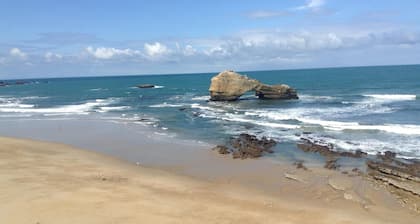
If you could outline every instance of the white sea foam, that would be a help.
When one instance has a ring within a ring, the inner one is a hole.
[[[407,101],[416,100],[417,96],[416,95],[406,94],[369,94],[365,95],[362,95],[366,97],[372,98],[381,102],[385,102],[400,101]]]
[[[305,101],[332,101],[337,99],[337,97],[329,96],[313,95],[299,95],[299,99]]]
[[[366,138],[362,139],[344,139],[333,137],[321,136],[310,137],[318,141],[325,142],[334,145],[334,147],[340,150],[348,151],[352,151],[361,150],[369,154],[375,155],[379,152],[383,152],[389,150],[393,151],[398,153],[399,157],[408,158],[415,158],[420,156],[420,152],[418,151],[418,147],[420,142],[417,138],[407,137],[401,137],[383,140],[383,139]]]
[[[36,105],[31,104],[27,104],[15,103],[3,103],[5,104],[0,104],[0,108],[31,108],[35,106]]]
[[[213,107],[205,106],[201,105],[197,103],[193,103],[195,104],[191,104],[191,108],[195,108],[199,109],[203,111],[208,111],[221,113],[225,112],[225,110]]]
[[[191,98],[191,100],[196,101],[206,101],[210,99],[210,96],[206,95],[204,96],[196,96]]]
[[[105,91],[109,89],[104,88],[91,88],[93,89],[89,89],[89,91]]]
[[[251,112],[245,112],[245,115],[249,115],[253,116],[264,117],[275,121],[294,120],[299,121],[303,123],[319,125],[326,129],[338,131],[349,130],[375,130],[404,135],[420,135],[420,125],[391,124],[375,125],[364,125],[357,122],[346,122],[334,121],[322,119],[316,116],[311,116],[304,110],[282,111],[278,112],[272,111],[257,111],[259,110]]]
[[[102,106],[104,107],[99,107],[99,111],[98,109],[97,112],[106,113],[104,112],[117,111],[122,111],[130,109],[132,107],[126,106]]]
[[[0,112],[13,113],[37,113],[37,114],[41,113],[46,116],[50,115],[73,114],[86,114],[95,110],[93,109],[100,106],[105,106],[115,102],[117,100],[114,98],[110,98],[108,99],[97,99],[93,101],[89,101],[83,104],[67,105],[52,107],[47,108],[25,107],[0,107]]]
[[[165,102],[161,104],[150,105],[149,107],[155,108],[159,108],[172,107],[181,107],[185,105],[183,104],[170,104]]]
[[[356,122],[346,122],[332,121],[312,119],[303,118],[299,118],[298,120],[305,123],[310,124],[315,124],[320,125],[324,128],[337,131],[350,130],[371,130],[376,131],[374,130],[404,135],[420,135],[420,126],[418,125],[391,124],[375,125],[363,125]]]
[[[159,88],[164,88],[164,86],[155,85],[154,88],[158,89]]]
[[[226,113],[222,114],[208,113],[198,115],[201,117],[210,118],[214,118],[227,121],[233,121],[238,122],[249,123],[261,126],[276,128],[295,129],[300,128],[300,125],[295,125],[280,123],[269,122],[246,118],[246,116],[240,114]]]

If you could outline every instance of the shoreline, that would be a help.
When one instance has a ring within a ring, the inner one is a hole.
[[[120,222],[135,223],[141,220],[149,222],[170,223],[176,222],[191,223],[227,223],[232,222],[255,223],[276,223],[280,221],[293,223],[415,223],[418,214],[400,205],[392,194],[365,181],[359,176],[350,178],[338,172],[312,168],[308,171],[299,170],[288,165],[260,166],[265,160],[235,161],[212,154],[220,163],[230,164],[229,168],[236,167],[237,171],[231,171],[231,176],[225,174],[206,179],[180,174],[171,169],[160,169],[132,164],[117,158],[61,144],[21,139],[0,137],[1,168],[0,172],[3,204],[1,210],[0,219],[7,223],[37,222],[42,223],[73,223],[77,222],[104,223]],[[251,170],[258,166],[258,172],[247,172]],[[243,175],[238,175],[239,169]],[[260,172],[267,168],[265,173]]]

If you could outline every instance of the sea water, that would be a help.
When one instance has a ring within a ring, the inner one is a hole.
[[[179,138],[198,140],[214,144],[226,142],[230,137],[245,133],[273,138],[279,142],[278,148],[294,146],[301,138],[309,138],[325,144],[332,144],[335,150],[344,151],[354,151],[359,149],[371,154],[390,150],[405,158],[420,158],[420,65],[408,65],[404,66],[385,66],[317,69],[263,71],[242,73],[268,84],[287,84],[298,90],[299,100],[261,100],[255,97],[253,92],[246,93],[240,100],[233,102],[208,102],[210,79],[217,73],[99,77],[77,78],[33,79],[26,84],[0,87],[0,121],[49,120],[55,119],[98,120],[105,122],[120,122],[151,126],[159,133]],[[155,88],[146,89],[136,88],[137,84],[154,84]]]

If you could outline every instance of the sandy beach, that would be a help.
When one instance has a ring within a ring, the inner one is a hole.
[[[367,186],[363,186],[365,194],[371,196],[365,204],[342,198],[342,192],[322,184],[313,184],[311,177],[315,176],[318,182],[322,182],[318,175],[328,175],[331,181],[331,175],[313,171],[306,175],[296,172],[285,179],[279,172],[278,177],[286,182],[278,193],[260,191],[232,181],[206,181],[171,173],[167,171],[143,167],[110,157],[60,144],[0,137],[0,197],[2,202],[0,206],[0,223],[179,223],[416,223],[419,217],[417,213],[392,202],[392,196],[378,197],[384,192],[379,189],[374,192]],[[387,203],[378,204],[390,199]],[[305,184],[311,181],[311,186]]]

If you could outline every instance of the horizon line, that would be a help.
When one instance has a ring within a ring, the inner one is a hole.
[[[207,72],[196,72],[174,73],[154,73],[150,74],[146,73],[142,74],[136,74],[114,75],[99,75],[77,76],[66,76],[58,77],[60,76],[44,77],[25,78],[21,79],[0,79],[5,81],[10,80],[23,80],[46,79],[57,79],[80,78],[108,78],[123,77],[146,76],[156,76],[179,75],[190,75],[195,74],[200,75],[213,73],[217,74],[223,71],[214,72],[216,71],[209,71]],[[256,72],[279,71],[288,71],[320,69],[328,69],[349,68],[353,68],[376,67],[383,67],[406,66],[420,66],[420,63],[416,64],[395,64],[379,65],[381,64],[375,65],[366,65],[344,66],[338,66],[316,67],[293,68],[285,69],[276,69],[264,70],[266,69],[258,70],[242,70],[234,71],[239,73]],[[228,70],[232,70],[227,68],[222,71]]]

